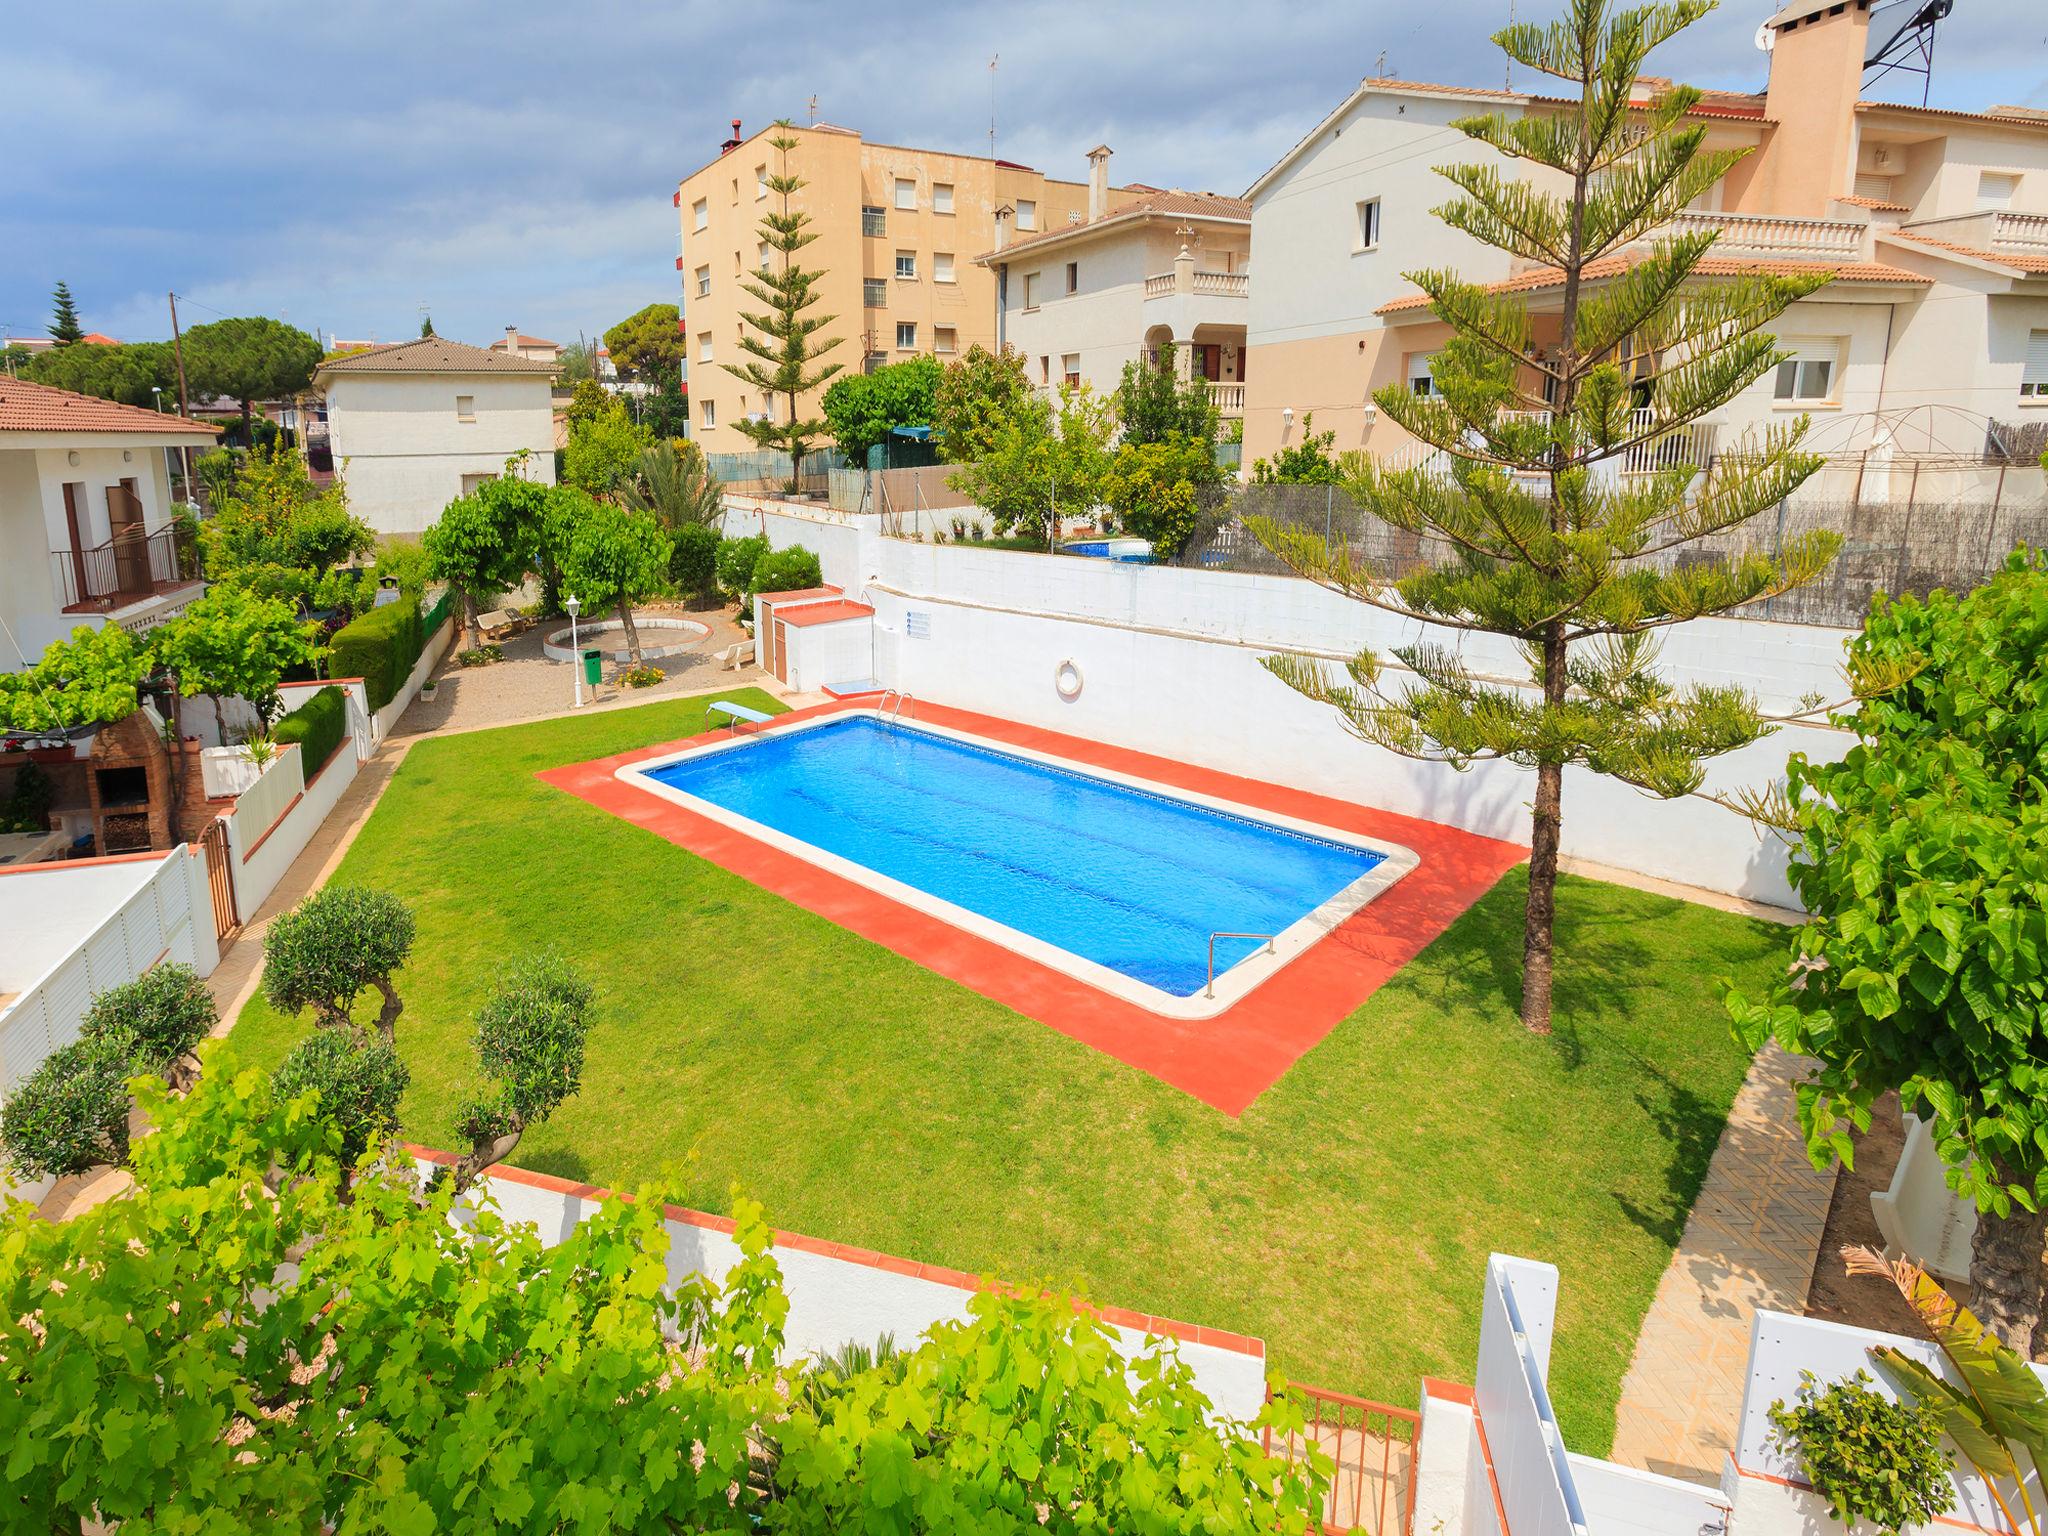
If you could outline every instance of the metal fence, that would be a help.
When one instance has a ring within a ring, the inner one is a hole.
[[[804,454],[801,471],[792,488],[791,455],[781,450],[709,453],[705,457],[709,468],[726,490],[750,494],[794,492],[798,495],[823,498],[828,494],[830,472],[853,467],[847,457],[835,447],[819,447]]]
[[[1991,578],[2016,544],[2048,545],[2048,504],[2039,492],[2039,472],[1973,462],[1886,465],[1881,475],[1862,464],[1832,463],[1794,498],[1734,529],[1678,547],[1658,557],[1665,569],[1752,552],[1772,553],[1797,536],[1820,529],[1843,535],[1842,551],[1822,576],[1797,590],[1738,611],[1748,618],[1854,628],[1861,624],[1877,592],[1922,595],[1935,589],[1969,590]],[[1246,527],[1248,516],[1305,528],[1391,580],[1452,558],[1451,548],[1439,540],[1393,528],[1359,508],[1339,485],[1225,486],[1204,516],[1202,528],[1172,563],[1192,568],[1287,575],[1287,568]]]
[[[1367,1536],[1406,1536],[1412,1529],[1416,1488],[1416,1454],[1421,1415],[1412,1410],[1295,1383],[1286,1392],[1301,1405],[1305,1421],[1302,1432],[1278,1438],[1267,1428],[1262,1449],[1291,1463],[1305,1460],[1309,1444],[1320,1448],[1334,1464],[1319,1524],[1325,1533],[1363,1532]]]

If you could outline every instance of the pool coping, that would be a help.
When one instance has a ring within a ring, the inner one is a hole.
[[[913,716],[921,724],[947,724],[1010,747],[1032,748],[1095,770],[1106,769],[1407,846],[1420,854],[1420,866],[1235,1005],[1207,1020],[1180,1020],[1157,1014],[616,778],[618,767],[709,747],[725,736],[711,733],[539,771],[538,779],[973,991],[1178,1089],[1234,1118],[1527,855],[1526,847],[1429,821],[920,699]],[[783,723],[874,706],[872,696],[809,706],[777,717]]]
[[[1226,1011],[1419,866],[1419,856],[1409,847],[1223,798],[928,721],[904,720],[863,702],[846,709],[799,719],[786,716],[742,734],[736,730],[709,743],[617,767],[614,778],[912,907],[1164,1017],[1190,1020],[1210,1019]],[[651,778],[653,772],[676,763],[748,748],[767,736],[784,736],[864,718],[937,737],[1379,856],[1379,862],[1271,938],[1268,944],[1214,975],[1210,989],[1182,997],[883,873],[874,868]]]

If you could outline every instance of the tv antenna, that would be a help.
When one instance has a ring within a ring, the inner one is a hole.
[[[996,157],[997,131],[996,106],[996,78],[1000,54],[992,54],[989,64],[990,117],[988,134],[990,147],[990,158],[992,162]]]
[[[814,92],[809,99],[809,124],[815,126],[817,120],[818,96]]]
[[[1864,61],[1864,86],[1868,86],[1893,71],[1922,79],[1922,106],[1928,104],[1937,25],[1952,13],[1955,0],[1894,0],[1872,12],[1873,25],[1898,21],[1882,43],[1877,45]]]

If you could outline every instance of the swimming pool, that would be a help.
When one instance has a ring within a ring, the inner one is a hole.
[[[618,768],[616,777],[1159,1013],[1193,1018],[1219,1013],[1416,865],[1411,851],[1002,745],[942,727],[885,721],[871,710],[820,717]],[[1213,996],[1208,982],[1211,934],[1273,934],[1274,938],[1216,938]]]

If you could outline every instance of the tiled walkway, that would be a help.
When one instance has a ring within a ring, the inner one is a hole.
[[[1836,1173],[1815,1170],[1807,1156],[1795,1115],[1793,1083],[1804,1073],[1799,1062],[1773,1045],[1758,1056],[1735,1100],[1700,1194],[1644,1321],[1632,1363],[1622,1383],[1612,1458],[1623,1464],[1701,1482],[1718,1483],[1725,1455],[1734,1448],[1745,1378],[1751,1319],[1759,1307],[1801,1314],[1826,1220]]]

